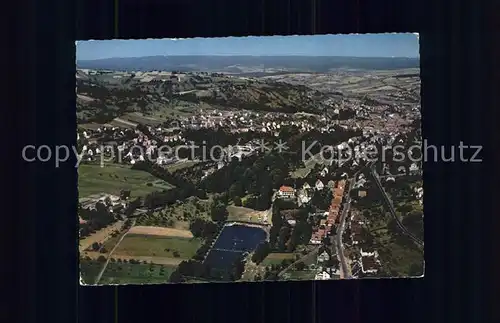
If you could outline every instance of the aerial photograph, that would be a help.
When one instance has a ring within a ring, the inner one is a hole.
[[[424,277],[424,249],[422,153],[419,40],[416,33],[360,34],[129,40],[93,40],[76,42],[76,114],[77,118],[79,254],[80,285],[93,285],[196,283],[363,279],[418,278]]]

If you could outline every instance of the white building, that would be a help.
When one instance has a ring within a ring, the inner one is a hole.
[[[281,186],[278,192],[278,197],[287,198],[291,198],[295,197],[295,189],[291,187],[287,186]]]
[[[331,279],[330,273],[329,275],[326,271],[322,271],[324,272],[319,273],[315,276],[315,280],[327,280]]]
[[[325,251],[319,255],[317,259],[319,263],[320,262],[324,262],[329,260],[330,258],[329,254]]]
[[[324,189],[324,185],[322,181],[318,179],[315,184],[315,188],[316,190],[320,190]]]

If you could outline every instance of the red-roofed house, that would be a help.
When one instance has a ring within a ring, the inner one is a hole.
[[[287,186],[281,186],[278,192],[278,196],[280,197],[291,198],[295,197],[295,189],[291,187]]]

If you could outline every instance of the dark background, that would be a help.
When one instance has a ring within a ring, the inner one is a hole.
[[[32,322],[36,319],[53,322],[266,322],[363,322],[367,321],[422,322],[491,322],[494,308],[491,293],[498,290],[497,243],[494,222],[499,212],[494,197],[498,189],[494,147],[498,147],[497,121],[499,54],[493,43],[499,40],[497,8],[487,7],[479,1],[471,2],[363,0],[334,1],[192,0],[79,0],[46,0],[24,4],[12,28],[18,40],[15,44],[19,48],[14,58],[16,71],[7,83],[18,86],[18,92],[6,118],[9,147],[15,146],[14,157],[18,159],[6,173],[14,178],[6,181],[7,200],[14,210],[1,215],[14,223],[5,226],[2,275],[13,289],[7,296],[15,305],[0,307],[0,322]],[[20,151],[24,145],[74,145],[76,140],[75,97],[75,40],[121,38],[155,38],[344,33],[378,33],[383,32],[419,32],[422,88],[423,134],[431,145],[458,145],[460,140],[472,145],[485,145],[481,155],[484,163],[428,163],[424,166],[426,266],[425,279],[417,279],[233,284],[96,287],[79,287],[78,280],[76,203],[77,199],[77,172],[70,161],[56,170],[52,163],[20,163]]]

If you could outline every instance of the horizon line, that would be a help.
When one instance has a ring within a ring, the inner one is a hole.
[[[212,56],[223,57],[331,57],[366,58],[399,58],[420,59],[420,56],[362,56],[340,55],[311,55],[289,54],[264,55],[230,54],[175,54],[173,55],[154,55],[136,56],[114,57],[109,57],[89,59],[77,59],[77,61],[89,61],[111,59],[120,59],[135,58],[158,57],[183,57],[187,56],[208,57]]]

